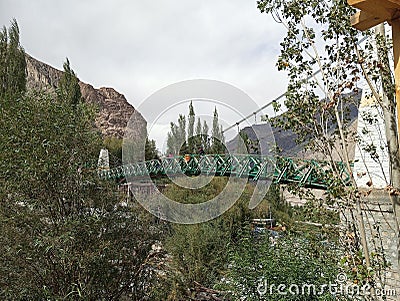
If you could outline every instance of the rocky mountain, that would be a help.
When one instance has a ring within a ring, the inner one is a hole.
[[[271,149],[275,146],[281,150],[281,155],[289,157],[294,157],[308,159],[324,159],[324,155],[313,151],[306,150],[305,146],[306,142],[302,144],[297,144],[296,141],[297,135],[290,130],[286,130],[266,124],[258,124],[250,127],[246,127],[241,130],[246,134],[250,140],[254,141],[259,140],[260,146],[263,151],[262,154],[268,154],[270,149]],[[348,131],[354,134],[357,130],[358,118],[358,107],[361,100],[362,91],[355,95],[352,103],[347,103],[342,107],[342,112],[345,112],[348,119]],[[237,148],[238,142],[238,136],[227,143],[227,148],[230,152],[234,152]],[[348,145],[348,152],[351,160],[354,160],[355,150],[355,145],[349,138]],[[334,151],[333,156],[334,160],[342,161],[343,160],[341,152]],[[328,124],[328,132],[333,133],[336,129],[336,124]],[[336,141],[334,146],[334,150],[339,150],[341,147],[340,141]],[[285,114],[275,117],[280,119],[285,118]]]
[[[134,139],[137,137],[143,137],[146,133],[147,122],[140,113],[126,100],[125,96],[116,91],[112,88],[103,87],[98,89],[89,84],[80,81],[79,83],[84,101],[97,105],[99,109],[99,112],[95,122],[96,127],[100,130],[104,137],[112,137],[123,138],[126,126],[132,115],[131,121],[135,129],[130,135]],[[28,75],[27,84],[28,88],[41,89],[52,91],[57,87],[57,84],[62,75],[62,71],[56,69],[26,54],[27,69]]]

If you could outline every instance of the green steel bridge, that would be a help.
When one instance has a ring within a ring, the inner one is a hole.
[[[350,185],[351,177],[343,162],[335,162],[332,164],[324,161],[310,160],[294,158],[255,155],[225,154],[214,154],[212,155],[190,155],[162,158],[159,160],[151,160],[129,164],[106,170],[99,170],[99,174],[101,178],[119,180],[125,178],[129,181],[151,177],[176,176],[182,175],[193,176],[201,175],[232,176],[243,178],[248,178],[254,181],[263,180],[270,180],[276,183],[284,184],[295,183],[303,187],[328,190],[333,183],[338,174],[343,184]]]

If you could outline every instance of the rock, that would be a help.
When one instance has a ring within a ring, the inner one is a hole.
[[[131,117],[134,124],[134,129],[129,132],[130,137],[133,139],[146,136],[146,129],[147,125],[146,121],[140,113],[133,106],[129,104],[124,95],[109,87],[104,87],[97,89],[91,85],[80,81],[79,83],[84,101],[98,106],[99,110],[95,123],[96,127],[101,131],[103,137],[112,137],[123,138],[126,126]],[[42,89],[50,92],[54,92],[61,77],[63,72],[52,67],[28,55],[26,55],[28,77],[27,84],[28,89]]]

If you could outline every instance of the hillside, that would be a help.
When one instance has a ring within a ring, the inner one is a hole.
[[[82,95],[85,101],[99,106],[99,112],[95,121],[96,127],[100,130],[104,137],[112,137],[123,138],[126,125],[132,115],[136,131],[130,134],[135,138],[146,133],[146,121],[140,113],[133,106],[129,104],[124,95],[111,88],[102,87],[98,89],[89,84],[79,81]],[[54,91],[61,76],[62,72],[28,55],[26,55],[28,77],[27,82],[28,89],[42,89]]]
[[[309,159],[324,159],[323,155],[318,153],[307,151],[305,149],[305,143],[301,144],[296,144],[296,134],[290,130],[285,130],[281,128],[271,126],[272,133],[274,137],[277,147],[282,150],[281,155],[289,157],[295,157]],[[264,124],[259,124],[243,128],[242,130],[253,141],[259,137],[261,148],[265,150],[271,149],[271,145],[267,144],[272,142],[271,136],[270,125]],[[342,109],[347,114],[347,118],[349,118],[348,129],[351,133],[357,131],[358,110],[358,106],[361,99],[362,92],[361,92],[354,96],[354,103],[346,103]],[[232,152],[237,146],[238,135],[236,137],[227,143],[228,150]],[[351,160],[354,160],[355,150],[355,144],[349,141],[348,152]],[[329,131],[327,132],[332,133],[336,130],[336,126],[331,123],[328,125]],[[333,154],[333,159],[339,161],[343,160],[338,152]],[[274,118],[282,119],[285,118],[285,113]],[[339,142],[336,142],[334,149],[340,149]]]

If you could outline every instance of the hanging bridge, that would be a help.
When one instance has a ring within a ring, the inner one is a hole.
[[[163,158],[129,164],[106,170],[99,170],[99,176],[104,179],[109,179],[120,180],[124,178],[128,181],[133,180],[138,180],[150,177],[177,176],[181,175],[192,176],[204,175],[225,176],[231,176],[243,178],[248,178],[254,181],[263,180],[270,180],[276,183],[284,184],[295,183],[303,187],[327,190],[338,177],[344,185],[350,185],[351,177],[343,162],[337,162],[331,163],[322,161],[283,157],[255,155],[227,154],[213,154],[211,155],[190,155],[170,157]]]

